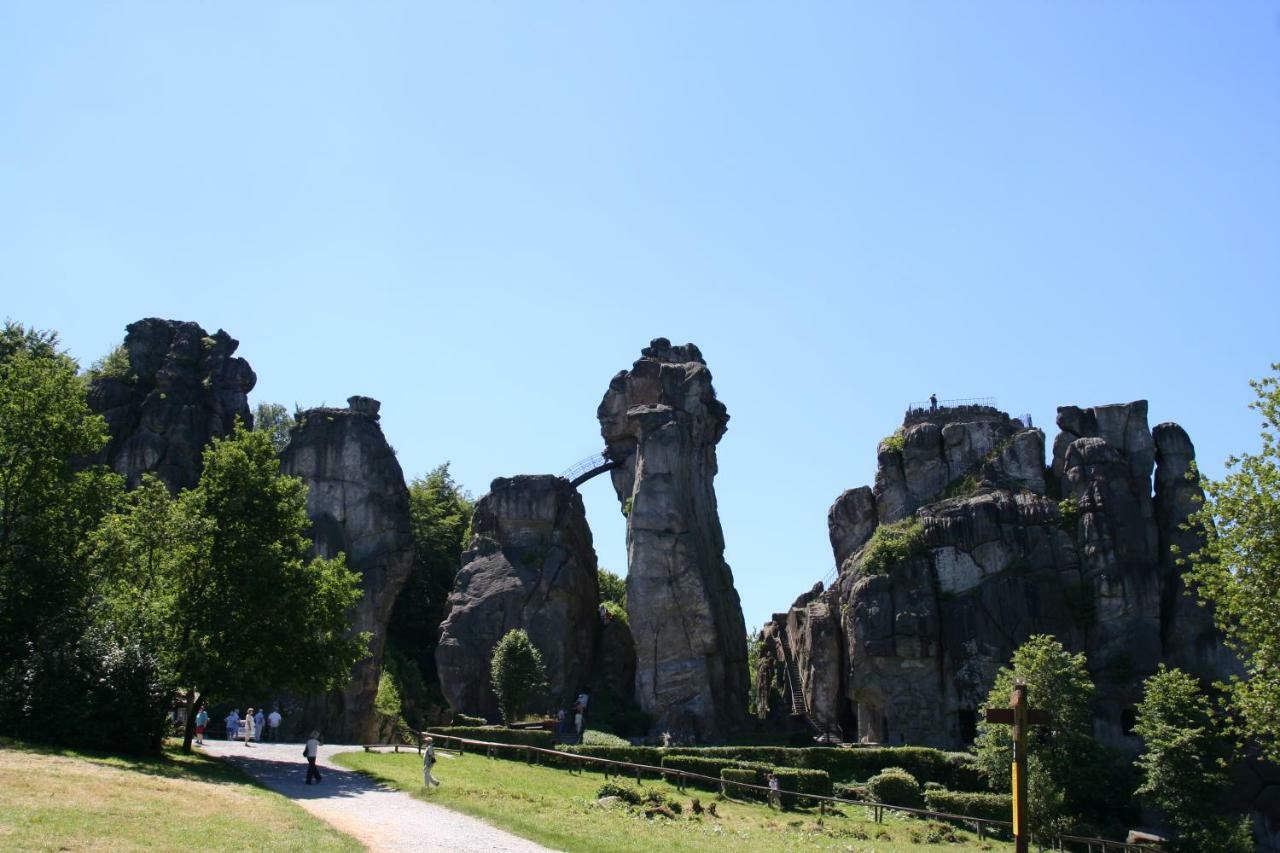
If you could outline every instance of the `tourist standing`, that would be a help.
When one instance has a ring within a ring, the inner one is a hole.
[[[232,709],[228,714],[224,721],[226,728],[226,736],[228,740],[233,740],[237,739],[239,732],[239,713],[238,709]]]
[[[208,721],[209,717],[205,709],[202,707],[195,717],[195,725],[196,741],[198,745],[203,745],[204,741],[204,734]]]
[[[282,720],[282,716],[276,708],[268,715],[269,737],[270,742],[278,742],[279,738],[279,727]]]
[[[254,709],[248,708],[240,725],[240,735],[243,739],[246,747],[249,746],[254,734],[254,717],[253,715]]]
[[[320,745],[319,735],[318,731],[313,730],[305,744],[303,754],[308,763],[308,767],[306,775],[305,784],[312,784],[313,777],[316,784],[319,784],[322,780],[321,775],[316,764],[318,755],[318,749]]]
[[[258,710],[254,717],[254,726],[255,738],[258,742],[262,742],[265,726],[265,716],[261,708]]]
[[[424,787],[432,787],[439,786],[440,782],[432,777],[432,769],[436,760],[434,750],[433,739],[429,736],[425,738],[423,757],[423,781]]]
[[[781,810],[781,802],[779,785],[779,781],[775,774],[770,772],[767,777],[769,792],[769,805],[771,809],[776,808]]]

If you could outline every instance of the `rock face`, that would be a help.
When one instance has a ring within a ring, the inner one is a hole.
[[[1031,634],[1052,633],[1069,649],[1086,652],[1097,689],[1095,732],[1105,743],[1134,750],[1138,744],[1130,732],[1142,681],[1161,661],[1183,666],[1205,679],[1224,678],[1236,669],[1207,613],[1183,595],[1183,580],[1167,546],[1195,549],[1197,535],[1180,530],[1200,489],[1186,477],[1195,452],[1184,431],[1172,423],[1148,430],[1145,401],[1121,405],[1060,408],[1051,466],[1046,477],[1043,434],[991,408],[911,412],[901,432],[880,444],[875,487],[844,492],[829,513],[829,528],[840,575],[831,590],[810,592],[766,628],[766,650],[779,658],[784,642],[801,674],[804,710],[812,720],[838,720],[861,741],[961,747],[970,741],[996,671]],[[904,555],[886,564],[869,558],[877,552],[877,531],[890,524],[913,542]],[[836,619],[841,656],[832,655],[819,618]]]
[[[547,699],[551,707],[569,707],[578,693],[591,685],[593,657],[600,624],[597,560],[580,495],[565,479],[547,475],[495,479],[489,492],[476,503],[473,519],[473,538],[455,582],[436,655],[440,684],[451,707],[457,711],[498,720],[497,701],[488,681],[493,648],[508,631],[523,627],[543,656],[550,687]],[[608,645],[610,662],[625,678],[628,664],[634,673],[634,658],[627,662],[627,642],[615,629]]]
[[[744,621],[730,570],[723,558],[724,546],[713,483],[717,469],[716,445],[727,428],[728,413],[715,396],[711,374],[695,345],[674,346],[661,337],[646,347],[631,369],[615,375],[597,411],[608,457],[620,465],[612,473],[613,485],[627,517],[628,556],[627,609],[637,648],[636,696],[642,708],[654,717],[656,728],[700,739],[711,738],[742,723],[748,688]]]
[[[254,372],[243,358],[232,357],[239,344],[222,330],[210,335],[196,323],[149,318],[128,325],[124,345],[128,358],[128,375],[98,376],[92,382],[88,397],[90,409],[106,418],[111,440],[91,462],[105,464],[125,477],[130,488],[136,485],[144,474],[153,473],[175,491],[196,486],[202,467],[202,451],[212,438],[230,434],[238,417],[250,428],[253,422],[246,397],[257,381]]]
[[[414,551],[410,526],[409,495],[400,466],[379,425],[379,402],[367,397],[352,396],[347,409],[317,408],[302,412],[281,455],[282,472],[301,478],[308,486],[307,509],[316,554],[329,558],[344,552],[348,566],[360,574],[363,594],[350,619],[353,632],[370,631],[370,657],[356,664],[349,685],[341,691],[309,701],[306,717],[320,724],[330,741],[370,744],[376,736],[376,716],[373,709],[381,668],[386,629],[394,602],[411,569]]]

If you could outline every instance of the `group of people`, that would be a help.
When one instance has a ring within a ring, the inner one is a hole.
[[[225,719],[226,733],[227,740],[243,740],[247,748],[254,741],[278,741],[280,724],[283,718],[278,709],[266,714],[260,708],[256,711],[251,707],[246,710],[242,719],[237,709],[230,710]],[[209,718],[207,712],[202,708],[196,718],[196,729],[197,743],[203,744],[205,731]]]
[[[585,690],[579,693],[569,713],[562,709],[557,714],[558,729],[563,733],[567,722],[571,720],[574,733],[580,738],[583,732],[589,696]]]

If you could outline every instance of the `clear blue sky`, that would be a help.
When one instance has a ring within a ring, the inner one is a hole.
[[[1029,412],[1052,433],[1055,406],[1150,399],[1152,418],[1186,425],[1210,471],[1258,439],[1247,383],[1280,357],[1280,2],[1192,3],[455,3],[4,3],[0,18],[0,314],[60,333],[86,364],[119,342],[126,324],[145,315],[189,319],[236,336],[260,379],[252,400],[334,405],[355,392],[383,400],[383,425],[410,477],[449,459],[456,477],[478,496],[495,475],[560,471],[600,447],[595,409],[610,379],[655,335],[701,346],[733,420],[720,448],[719,498],[729,558],[750,626],[757,626],[831,568],[824,514],[842,489],[871,482],[876,441],[896,427],[905,403],[926,397],[994,396],[1012,414]],[[623,521],[607,483],[584,487],[602,565],[625,566]]]

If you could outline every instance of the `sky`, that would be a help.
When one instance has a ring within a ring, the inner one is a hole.
[[[85,365],[120,343],[126,324],[148,315],[192,321],[232,334],[259,377],[250,401],[333,406],[358,393],[382,400],[382,425],[410,479],[448,460],[455,478],[478,497],[498,475],[560,472],[602,448],[595,411],[610,380],[655,336],[700,346],[731,417],[715,479],[727,556],[752,629],[833,569],[825,512],[841,491],[873,481],[877,440],[895,430],[909,401],[991,396],[1010,414],[1030,413],[1052,442],[1056,406],[1150,400],[1151,424],[1173,419],[1188,429],[1207,472],[1220,475],[1225,457],[1259,445],[1248,383],[1280,358],[1280,1],[1078,3],[388,3],[0,3],[0,315],[59,334]],[[606,477],[582,487],[601,565],[625,572],[625,523]]]

